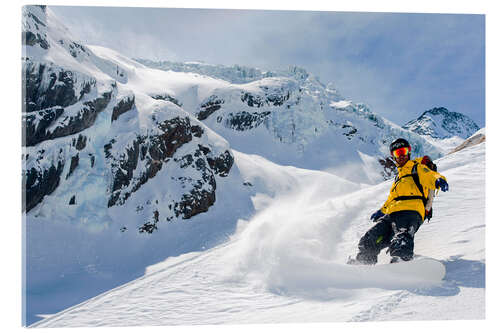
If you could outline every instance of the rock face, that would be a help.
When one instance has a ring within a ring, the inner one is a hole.
[[[31,112],[23,116],[23,121],[22,125],[23,131],[23,143],[27,146],[33,146],[41,142],[78,133],[92,126],[98,115],[108,104],[111,98],[111,91],[103,93],[103,95],[93,100],[81,103],[77,112],[73,110],[65,113],[65,109],[59,107],[36,111]]]
[[[224,123],[226,127],[239,131],[243,131],[255,128],[262,124],[270,114],[272,112],[263,112],[259,113],[257,112],[251,113],[244,111],[234,114],[230,112],[227,116]]]
[[[38,45],[41,49],[47,50],[50,46],[47,38],[46,27],[47,29],[46,12],[46,6],[33,6],[28,9],[24,11],[23,23],[22,40],[23,45],[27,45],[32,46]]]
[[[51,194],[57,187],[60,181],[62,172],[65,164],[65,160],[60,159],[55,164],[51,164],[48,168],[38,168],[33,167],[27,170],[23,171],[23,198],[24,198],[22,207],[24,211],[29,211],[42,201],[45,196]]]
[[[112,118],[111,116],[111,121],[114,121],[118,119],[118,117],[126,112],[130,111],[135,105],[135,99],[133,95],[132,97],[128,97],[121,100],[118,103],[113,109]]]
[[[284,70],[268,71],[238,66],[227,66],[192,63],[153,62],[146,60],[138,60],[144,65],[171,73],[175,72],[190,75],[199,74],[216,80],[213,84],[216,89],[194,85],[188,90],[173,95],[184,108],[214,131],[224,136],[233,149],[257,154],[278,163],[312,169],[333,169],[346,162],[346,152],[351,154],[349,163],[364,163],[357,152],[382,160],[389,156],[388,144],[401,136],[412,143],[413,152],[417,155],[428,155],[435,159],[443,155],[445,150],[415,133],[397,126],[374,113],[366,105],[349,101],[342,97],[332,85],[326,86],[302,68],[292,66]],[[374,163],[381,180],[391,178],[391,174],[384,163]],[[373,181],[373,174],[366,175],[366,181]],[[192,95],[200,98],[193,102]],[[225,87],[221,80],[229,83]]]
[[[418,118],[407,123],[402,127],[415,133],[437,139],[444,139],[457,136],[463,139],[466,139],[479,130],[479,126],[470,118],[458,112],[452,112],[443,107],[438,107],[426,111]]]
[[[108,203],[108,207],[118,204],[123,204],[126,199],[150,179],[152,179],[161,168],[168,158],[172,157],[179,147],[192,140],[192,135],[190,129],[189,118],[175,118],[156,125],[161,130],[161,134],[150,136],[139,136],[127,145],[125,157],[117,158],[110,153],[116,140],[112,138],[111,142],[104,146],[106,153],[106,157],[111,160],[112,172],[113,178],[111,187],[112,189],[112,195]],[[143,172],[133,177],[138,165],[140,161],[144,163],[145,167]],[[122,193],[122,189],[131,186],[131,190],[127,192]]]
[[[206,127],[191,114],[183,110],[181,102],[169,94],[141,94],[139,100],[134,91],[116,83],[126,84],[129,75],[120,64],[94,54],[90,49],[67,38],[62,27],[52,27],[48,11],[45,6],[24,6],[23,11],[23,43],[25,50],[23,61],[23,112],[22,116],[23,138],[23,211],[42,210],[45,201],[52,197],[48,206],[59,202],[76,210],[83,206],[79,218],[85,218],[85,212],[106,202],[104,210],[121,209],[131,216],[127,225],[120,228],[123,232],[135,229],[140,233],[151,233],[161,228],[160,223],[180,219],[189,219],[208,210],[216,203],[218,178],[229,176],[234,160],[226,141],[212,134],[208,137]],[[225,102],[214,95],[200,105],[200,118],[207,117]],[[60,61],[56,64],[45,60],[44,55],[56,51]],[[75,60],[81,65],[74,67]]]
[[[23,64],[23,90],[26,96],[24,96],[24,104],[26,112],[30,112],[56,106],[62,107],[66,107],[73,104],[82,99],[84,95],[89,93],[96,84],[96,80],[80,73],[64,69],[54,65],[26,60]]]
[[[200,105],[200,110],[197,117],[200,120],[204,120],[208,118],[211,114],[220,109],[222,104],[224,103],[224,99],[219,99],[216,95],[212,95],[204,102]]]

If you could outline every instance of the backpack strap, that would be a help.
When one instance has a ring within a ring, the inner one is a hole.
[[[415,183],[417,187],[422,195],[422,199],[424,206],[425,207],[427,203],[427,198],[425,198],[425,196],[424,191],[419,179],[418,172],[418,162],[415,162],[413,167],[412,170],[411,176],[412,176]]]
[[[427,202],[427,198],[425,198],[424,191],[422,186],[419,180],[418,172],[417,167],[418,169],[418,162],[414,161],[414,165],[413,165],[411,174],[396,178],[396,182],[397,182],[403,178],[408,177],[412,177],[414,182],[416,185],[421,194],[420,196],[400,196],[393,199],[393,200],[397,201],[412,200],[418,199],[422,200],[424,207],[426,206]]]

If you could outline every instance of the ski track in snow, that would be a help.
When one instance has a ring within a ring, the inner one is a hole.
[[[358,190],[355,185],[325,173],[280,166],[236,152],[236,160],[245,177],[251,177],[259,195],[254,195],[254,204],[259,208],[257,213],[249,222],[241,221],[237,231],[230,241],[206,251],[185,254],[150,267],[143,277],[38,322],[31,326],[43,327],[227,324],[351,321],[485,319],[485,263],[484,244],[485,222],[485,178],[484,143],[443,158],[437,162],[439,171],[449,180],[450,191],[438,195],[434,205],[434,219],[422,226],[416,235],[415,253],[440,260],[447,268],[445,280],[439,285],[392,288],[376,283],[368,276],[362,277],[351,275],[352,280],[365,281],[370,288],[363,288],[355,283],[335,279],[342,271],[347,255],[355,253],[358,240],[371,225],[368,218],[385,200],[391,181]],[[259,174],[262,178],[273,174],[273,182],[296,180],[290,188],[283,187],[279,193],[271,193],[258,180]],[[379,257],[379,263],[388,262],[388,257],[383,251]],[[335,183],[343,190],[351,189],[351,193],[344,193],[330,186]],[[328,271],[329,267],[336,267],[336,272]]]

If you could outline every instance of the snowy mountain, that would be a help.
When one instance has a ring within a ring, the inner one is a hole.
[[[355,253],[358,240],[372,224],[368,218],[385,200],[391,181],[368,187],[351,183],[327,173],[277,165],[260,157],[235,152],[235,162],[244,176],[256,186],[253,201],[258,212],[249,220],[241,220],[235,233],[229,241],[206,251],[190,253],[150,266],[142,277],[57,314],[47,316],[33,327],[120,326],[153,325],[171,325],[278,323],[350,321],[476,320],[485,318],[485,146],[483,142],[436,160],[438,168],[449,180],[450,191],[438,195],[434,203],[434,216],[429,223],[423,224],[416,234],[415,253],[441,260],[447,269],[444,281],[432,284],[394,279],[389,274],[383,279],[373,273],[372,267],[345,265],[346,255]],[[380,263],[387,263],[390,258],[384,251],[379,256]]]
[[[194,63],[156,63],[143,60],[135,61],[107,48],[78,43],[50,9],[44,6],[25,6],[23,10],[23,217],[25,240],[26,322],[31,323],[40,319],[37,315],[57,312],[143,275],[146,267],[170,257],[208,249],[229,240],[243,224],[282,193],[294,188],[308,179],[327,188],[318,191],[339,196],[392,177],[394,166],[388,156],[387,145],[396,137],[406,137],[412,144],[414,154],[427,154],[434,158],[445,155],[442,148],[417,134],[402,128],[375,114],[365,105],[346,100],[330,85],[326,86],[303,69],[295,67],[278,71],[262,71],[242,66],[225,66]],[[310,207],[324,198],[311,196]]]
[[[135,214],[148,221],[140,226],[139,230],[149,232],[155,229],[159,220],[168,221],[177,217],[187,219],[206,210],[215,202],[216,180],[229,175],[233,162],[233,157],[225,140],[213,132],[173,102],[152,97],[130,88],[130,70],[137,65],[126,61],[114,62],[98,54],[90,48],[76,43],[67,37],[67,33],[46,7],[25,7],[24,19],[26,52],[23,64],[25,91],[25,103],[23,112],[26,212],[37,207],[37,215],[50,213],[41,211],[51,208],[47,196],[54,193],[68,205],[78,206],[73,210],[103,210],[124,205],[133,196]],[[152,190],[159,187],[151,182],[166,167],[174,177],[163,176],[161,192],[152,196]]]
[[[293,66],[285,70],[268,70],[239,66],[229,66],[194,63],[155,62],[147,60],[138,60],[142,64],[171,73],[194,73],[206,77],[214,77],[229,83],[226,87],[219,87],[211,92],[210,96],[195,103],[189,100],[195,92],[178,93],[173,96],[182,106],[227,140],[233,149],[262,156],[280,164],[318,170],[327,170],[332,173],[354,181],[373,183],[392,177],[388,148],[389,143],[397,137],[406,137],[412,144],[414,153],[418,155],[424,153],[434,158],[441,156],[444,152],[439,146],[428,142],[420,136],[408,131],[373,113],[368,106],[347,100],[341,96],[332,84],[325,85],[303,69]],[[347,164],[359,166],[358,172],[354,173],[351,168],[344,168]]]
[[[465,140],[479,130],[478,125],[470,118],[458,112],[452,112],[443,107],[438,107],[426,111],[418,118],[409,122],[402,127],[418,134],[436,139],[445,139],[453,137],[458,137]]]

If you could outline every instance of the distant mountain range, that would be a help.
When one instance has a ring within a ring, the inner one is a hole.
[[[446,139],[456,136],[465,140],[480,129],[478,125],[470,118],[458,112],[452,112],[443,107],[438,107],[426,111],[418,118],[409,122],[402,127],[418,134],[436,139]]]

